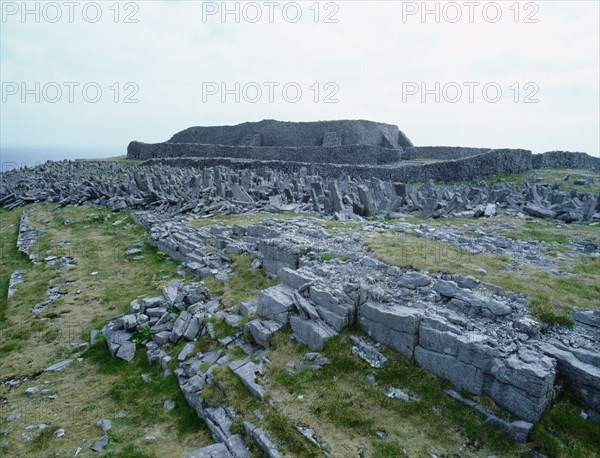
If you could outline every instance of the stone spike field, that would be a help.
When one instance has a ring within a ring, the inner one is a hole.
[[[130,143],[127,158],[52,162],[0,174],[0,240],[2,247],[0,322],[2,456],[213,457],[287,456],[378,457],[413,456],[596,456],[600,447],[600,159],[582,153],[552,152],[536,155],[524,150],[415,146],[397,126],[363,121],[278,122],[270,120],[233,126],[189,128],[160,144]]]

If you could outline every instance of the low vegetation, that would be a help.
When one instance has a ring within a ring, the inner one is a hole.
[[[442,273],[467,273],[483,281],[501,286],[509,291],[526,295],[529,299],[532,312],[545,322],[565,324],[569,325],[574,323],[568,312],[575,309],[600,309],[600,285],[597,280],[600,273],[600,259],[587,257],[577,261],[559,264],[564,275],[557,275],[521,262],[517,259],[505,255],[487,254],[471,254],[449,243],[387,231],[385,232],[365,234],[363,240],[366,247],[374,256],[386,262],[400,267]],[[537,239],[541,241],[564,243],[564,236],[570,241],[588,241],[598,235],[598,227],[582,226],[574,227],[562,235],[555,232],[557,229],[545,223],[538,223],[538,227],[526,226],[522,232],[512,232],[514,238]],[[456,223],[467,233],[470,228],[462,220]],[[480,269],[484,269],[488,275],[482,274]]]
[[[176,276],[178,263],[170,261],[145,242],[146,230],[132,223],[127,213],[112,214],[109,209],[90,206],[57,208],[50,204],[37,204],[10,211],[0,211],[0,242],[2,258],[0,265],[0,353],[0,373],[2,379],[30,377],[15,388],[0,384],[0,396],[22,413],[22,418],[9,422],[4,421],[10,412],[3,403],[0,429],[9,429],[7,456],[56,457],[73,456],[80,446],[84,457],[90,453],[89,448],[102,434],[94,423],[103,417],[113,420],[106,457],[141,457],[180,456],[212,441],[206,428],[184,401],[174,377],[162,377],[158,368],[149,368],[142,350],[131,364],[114,359],[102,341],[82,354],[70,343],[88,341],[90,330],[102,328],[106,318],[122,313],[138,294],[159,295],[157,287]],[[31,224],[47,231],[34,249],[44,255],[69,256],[75,259],[77,266],[68,270],[31,264],[26,257],[15,252],[19,218],[22,211],[29,211]],[[66,294],[52,303],[38,318],[29,311],[32,306],[45,299],[49,280],[57,281]],[[26,269],[25,283],[17,285],[15,295],[6,301],[9,276],[17,269]],[[58,373],[37,375],[42,370],[58,360],[84,358]],[[27,388],[35,385],[52,390],[59,398],[51,402],[39,394],[28,396],[22,393]],[[143,259],[135,260],[125,255],[126,246],[141,241]],[[161,406],[165,399],[175,399],[177,407],[169,412]],[[42,430],[25,430],[26,425],[44,423],[49,426]],[[60,427],[66,430],[63,438],[54,438],[54,432]],[[29,442],[20,437],[25,431],[33,437]],[[150,382],[144,382],[140,373],[150,374]],[[144,440],[149,435],[158,438],[154,441]],[[115,418],[121,410],[126,417]],[[97,218],[102,213],[106,218],[105,222]]]
[[[277,284],[279,281],[266,276],[262,269],[254,269],[250,266],[253,260],[251,257],[243,255],[231,255],[233,274],[229,277],[227,281],[218,280],[213,277],[207,277],[204,281],[211,294],[219,297],[221,304],[227,308],[235,306],[255,298],[261,290],[268,288]]]

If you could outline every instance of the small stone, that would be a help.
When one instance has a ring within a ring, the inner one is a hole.
[[[112,428],[112,424],[111,420],[105,419],[103,419],[96,422],[96,426],[100,428],[103,432],[107,432],[108,431]]]
[[[385,393],[387,397],[394,399],[398,399],[403,401],[406,402],[410,401],[410,396],[400,388],[396,388],[390,387]]]
[[[176,405],[175,401],[168,399],[170,400],[165,400],[163,406],[166,410],[173,410],[176,406]]]
[[[38,390],[38,386],[35,386],[28,388],[25,390],[25,394],[30,395],[35,394]]]
[[[22,435],[21,433],[21,437],[25,440],[27,441],[31,441],[32,440],[32,436],[31,435],[27,433],[23,433]]]
[[[68,359],[70,360],[64,360],[56,363],[45,369],[45,372],[58,372],[60,371],[72,363],[72,360]]]
[[[150,381],[150,376],[147,374],[143,373],[142,375],[141,373],[141,377],[144,382],[146,382],[146,383]]]
[[[367,375],[366,379],[369,384],[369,385],[374,386],[378,384],[378,382],[375,376],[371,374]]]
[[[104,446],[105,448],[108,443],[108,437],[105,433],[102,437],[95,441],[91,448],[92,451],[101,452],[105,451],[104,450]]]
[[[54,436],[57,438],[61,438],[62,437],[65,435],[65,430],[63,428],[59,428],[54,432]]]
[[[388,436],[387,435],[384,431],[376,431],[375,433],[378,438],[382,440],[387,440]]]
[[[18,419],[21,418],[22,414],[19,412],[14,412],[10,414],[9,414],[6,419],[8,421],[13,421]]]
[[[152,435],[148,435],[144,437],[144,440],[150,442],[155,441],[156,439],[156,437]]]

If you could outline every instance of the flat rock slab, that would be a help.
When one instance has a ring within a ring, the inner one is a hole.
[[[67,360],[64,360],[56,363],[50,366],[43,371],[45,372],[58,372],[69,366],[72,362],[71,358]]]
[[[255,398],[262,400],[266,393],[266,389],[256,382],[257,375],[264,375],[264,370],[261,364],[257,364],[247,358],[241,360],[235,361],[229,364],[229,369],[239,378],[242,383],[250,392]]]
[[[274,443],[270,439],[266,433],[263,429],[258,427],[252,423],[248,421],[244,421],[244,429],[246,434],[250,436],[261,450],[270,458],[283,458],[283,455],[279,451]]]
[[[351,351],[354,355],[359,357],[368,363],[374,368],[381,368],[387,366],[388,360],[383,354],[376,350],[374,346],[370,344],[362,338],[357,336],[351,336],[350,338],[353,344]]]
[[[293,333],[295,338],[309,347],[312,351],[322,351],[326,341],[338,335],[338,333],[326,323],[318,319],[316,320],[308,320],[298,316],[292,316],[290,320]]]
[[[283,327],[282,323],[272,320],[262,320],[256,319],[249,322],[245,326],[245,328],[250,331],[251,335],[257,343],[266,349],[269,349],[270,345],[270,341],[275,332],[276,332]]]
[[[223,442],[205,447],[201,448],[183,456],[183,458],[231,458],[233,457]]]

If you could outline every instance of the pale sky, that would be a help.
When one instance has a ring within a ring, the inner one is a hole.
[[[365,119],[398,125],[416,145],[440,145],[530,149],[534,152],[565,150],[599,154],[600,1],[498,2],[427,2],[425,6],[433,12],[422,18],[423,2],[319,2],[278,2],[271,6],[265,2],[236,2],[155,1],[121,2],[117,11],[112,2],[78,2],[71,7],[62,2],[27,2],[30,12],[23,16],[22,2],[1,2],[1,145],[92,149],[124,154],[129,141],[159,142],[169,139],[176,132],[193,125],[218,125],[272,119],[295,121],[343,119]],[[223,7],[234,11],[238,3],[239,23],[233,13],[221,18]],[[231,91],[222,102],[221,85]],[[137,103],[123,103],[127,94]],[[324,103],[327,95],[337,103]],[[293,104],[298,87],[302,92]],[[253,23],[258,11],[262,18]],[[271,85],[273,101],[268,100]]]

